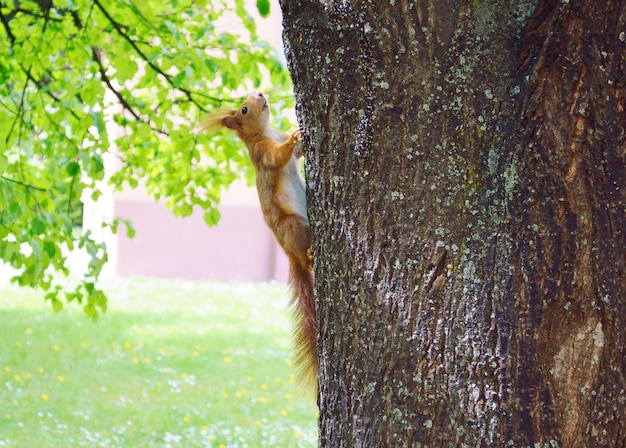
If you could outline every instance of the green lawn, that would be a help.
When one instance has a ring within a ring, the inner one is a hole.
[[[312,447],[316,445],[316,408],[314,400],[297,386],[290,362],[290,322],[286,307],[288,292],[283,286],[181,281],[145,278],[108,281],[109,310],[94,322],[86,318],[78,306],[70,305],[56,315],[36,291],[0,284],[0,447],[177,447]]]

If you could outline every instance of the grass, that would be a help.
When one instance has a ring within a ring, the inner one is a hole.
[[[109,296],[109,310],[95,322],[88,320],[77,306],[70,306],[55,315],[37,291],[0,284],[0,447],[210,447],[312,447],[316,445],[316,409],[314,399],[297,387],[290,361],[290,321],[285,307],[289,293],[280,285],[231,284],[135,278],[114,280],[106,289]]]

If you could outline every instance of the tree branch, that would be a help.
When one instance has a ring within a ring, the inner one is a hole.
[[[16,104],[18,108],[15,114],[15,118],[12,123],[6,137],[6,141],[8,142],[13,131],[19,119],[23,119],[23,112],[24,100],[26,93],[26,88],[27,90],[30,74],[30,67],[27,71],[22,67],[27,75],[27,79],[24,84],[21,95],[19,104]],[[20,127],[21,130],[21,124]]]
[[[0,20],[2,23],[12,46],[14,45],[16,39],[10,27],[9,22],[11,20],[2,13],[2,8],[5,7],[4,2],[0,2]]]
[[[167,131],[157,129],[149,120],[144,118],[131,106],[123,95],[113,86],[111,81],[107,74],[99,53],[99,49],[94,47],[92,50],[92,59],[97,63],[99,72],[102,80],[113,94],[116,96],[119,102],[125,110],[129,112],[135,119],[142,122],[150,127],[150,129],[163,135],[170,135]]]
[[[53,18],[49,16],[49,10],[44,11],[44,13],[39,13],[26,9],[20,7],[16,9],[12,12],[15,14],[19,12],[28,16],[34,17],[38,19],[43,19],[47,22],[49,21],[58,23],[62,23],[62,19],[57,18]]]
[[[20,62],[19,65],[25,75],[26,75],[27,81],[32,81],[36,85],[38,89],[40,89],[49,83],[40,79],[36,79],[31,73],[31,69],[29,67],[28,69]],[[51,98],[57,103],[61,101],[58,97],[53,94],[50,90],[46,90],[45,94]],[[72,116],[78,120],[80,120],[79,116],[75,113],[73,109],[70,108],[69,111]]]
[[[69,189],[66,213],[69,219],[72,209],[72,201],[73,191],[76,180],[78,176],[74,175],[72,178]]]
[[[126,40],[140,57],[158,74],[164,77],[165,79],[171,87],[184,93],[190,102],[191,102],[204,112],[208,111],[192,97],[192,93],[196,93],[180,86],[176,87],[171,76],[166,73],[149,59],[137,45],[135,41],[123,30],[123,26],[114,19],[102,5],[99,0],[94,0],[94,3],[107,19],[122,38]]]
[[[7,177],[1,174],[0,179],[1,179],[8,182],[14,183],[23,187],[34,190],[43,192],[47,192],[49,190],[42,188],[38,187]]]

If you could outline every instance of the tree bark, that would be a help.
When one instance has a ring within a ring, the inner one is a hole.
[[[312,231],[319,331],[319,447],[444,447],[448,446],[575,447],[626,447],[626,1],[575,0],[557,1],[504,0],[470,1],[282,0],[287,56],[294,83],[300,123],[305,131],[307,190]]]

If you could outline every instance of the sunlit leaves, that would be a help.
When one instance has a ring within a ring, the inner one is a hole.
[[[233,107],[252,89],[270,90],[275,113],[291,104],[289,75],[269,46],[258,41],[256,26],[242,0],[183,2],[179,0],[155,1],[55,0],[53,9],[45,2],[3,2],[0,38],[0,258],[16,269],[15,282],[42,287],[55,310],[60,309],[64,301],[79,301],[90,316],[106,308],[106,299],[97,286],[97,279],[107,258],[106,247],[80,228],[80,199],[87,187],[90,198],[100,197],[103,179],[118,189],[143,185],[150,194],[165,201],[175,214],[202,213],[207,224],[214,225],[219,218],[217,206],[221,194],[236,177],[252,180],[253,172],[242,148],[229,134],[209,136],[198,133],[197,125],[213,107]],[[84,278],[71,288],[59,284],[53,272],[66,272],[69,251],[84,251],[87,260]],[[130,237],[135,233],[130,222],[115,220],[107,224],[113,232],[123,222]],[[269,2],[259,0],[256,5],[261,17],[269,13]],[[106,159],[115,160],[115,169],[107,177]]]

